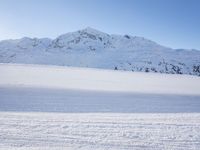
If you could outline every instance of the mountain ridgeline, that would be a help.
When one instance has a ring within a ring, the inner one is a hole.
[[[39,64],[56,65],[80,67],[102,68],[105,69],[121,70],[145,72],[154,72],[172,74],[187,74],[200,76],[200,51],[196,50],[174,49],[162,46],[150,40],[141,37],[126,35],[110,35],[91,28],[86,28],[78,31],[65,34],[60,36],[55,39],[41,38],[43,39],[25,37],[25,38],[13,40],[5,40],[0,42],[0,63],[18,63]]]

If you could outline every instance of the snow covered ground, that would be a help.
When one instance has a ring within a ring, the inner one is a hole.
[[[143,113],[135,114],[120,114],[116,113],[114,114],[94,113],[90,114],[80,113],[75,114],[73,113],[22,113],[0,112],[0,149],[11,149],[15,150],[20,149],[37,149],[41,150],[54,149],[58,150],[62,149],[77,150],[77,149],[84,150],[111,150],[131,150],[135,149],[144,150],[150,150],[154,149],[158,150],[162,149],[171,150],[198,150],[200,146],[200,114],[192,113],[194,114],[172,114],[174,113],[166,114],[141,114]]]
[[[184,75],[173,75],[169,74],[147,73],[136,72],[122,71],[116,71],[110,70],[82,68],[66,67],[38,65],[8,64],[0,64],[0,86],[9,86],[32,87],[60,89],[90,90],[95,91],[129,92],[163,94],[168,94],[191,95],[200,95],[200,79],[198,76]]]
[[[134,93],[112,92],[84,91],[82,90],[64,90],[56,89],[34,88],[4,87],[0,87],[0,111],[31,112],[65,112],[69,113],[86,112],[84,113],[106,112],[113,113],[111,112],[120,113],[187,113],[195,113],[200,112],[200,96],[196,95],[183,95],[161,94],[148,94]]]
[[[50,66],[6,64],[0,64],[0,150],[9,149],[13,150],[20,149],[74,149],[89,150],[93,149],[102,150],[108,149],[121,150],[144,149],[149,150],[153,149],[188,150],[197,150],[200,146],[200,77],[185,75],[150,74],[119,71],[73,68]]]

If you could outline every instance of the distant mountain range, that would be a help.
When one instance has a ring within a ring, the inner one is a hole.
[[[21,39],[11,40],[5,40],[0,42],[0,63],[17,63],[40,64],[56,65],[80,67],[102,68],[106,69],[125,70],[132,71],[153,72],[173,74],[187,74],[200,76],[200,50],[173,49],[162,46],[150,40],[140,37],[128,35],[111,35],[89,27],[82,30],[61,35],[55,39],[41,38],[42,39],[25,37]]]

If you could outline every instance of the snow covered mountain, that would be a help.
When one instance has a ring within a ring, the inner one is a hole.
[[[21,39],[13,40],[5,40],[0,42],[0,63],[18,63],[39,64],[62,65],[67,66],[84,67],[99,68],[121,70],[167,73],[172,74],[188,74],[200,76],[200,51],[196,50],[174,49],[162,46],[154,42],[141,37],[126,35],[110,35],[88,27],[82,30],[65,34],[60,36],[53,40],[46,38],[39,39],[37,38],[30,38],[26,37]]]

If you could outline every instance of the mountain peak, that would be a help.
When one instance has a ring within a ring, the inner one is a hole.
[[[177,74],[189,74],[196,75],[200,76],[200,52],[193,50],[183,50],[185,49],[175,50],[170,48],[164,47],[154,42],[149,40],[142,37],[133,36],[129,35],[118,35],[108,34],[95,29],[90,27],[85,28],[74,32],[70,32],[62,35],[53,40],[49,39],[28,38],[28,37],[16,40],[9,40],[0,42],[0,63],[4,62],[23,63],[30,63],[47,64],[62,65],[84,67],[89,67],[109,69],[126,70],[132,71],[155,72]]]
[[[81,30],[79,30],[79,32],[83,32],[96,35],[108,35],[108,34],[99,30],[95,29],[91,27],[87,27]]]
[[[89,31],[102,32],[94,28],[88,26],[88,27],[82,29],[81,31]]]
[[[88,26],[89,27],[87,27],[81,30],[93,31],[98,31],[98,30]]]

